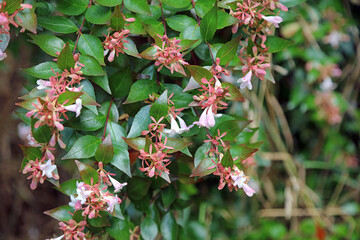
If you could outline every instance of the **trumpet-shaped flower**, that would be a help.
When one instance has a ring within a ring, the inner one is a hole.
[[[36,82],[38,86],[37,89],[40,90],[44,89],[48,87],[51,87],[51,82],[49,81],[45,81],[41,79],[37,80]]]
[[[164,129],[164,132],[170,134],[168,135],[172,136],[176,134],[180,134],[187,131],[191,128],[193,127],[193,125],[187,126],[184,120],[178,116],[176,116],[180,124],[180,127],[178,124],[175,119],[172,115],[170,115],[171,121],[171,129]]]
[[[240,171],[236,166],[234,167],[235,171],[233,172],[231,172],[230,176],[233,181],[233,186],[234,186],[240,189],[241,188],[243,189],[247,196],[252,197],[255,192],[255,190],[250,187],[247,183],[248,181],[248,177],[244,175],[243,171]]]
[[[215,126],[215,116],[212,110],[212,106],[206,108],[205,109],[201,115],[199,121],[193,123],[196,124],[196,125],[208,128]]]
[[[115,179],[113,178],[109,175],[108,176],[108,177],[112,184],[115,189],[114,193],[116,193],[120,191],[123,187],[127,185],[126,181],[125,183],[121,183]]]
[[[44,164],[39,164],[40,169],[42,172],[42,176],[47,176],[47,178],[54,178],[53,171],[57,168],[55,164],[52,164],[51,160],[50,159]]]
[[[244,77],[239,79],[238,82],[242,83],[240,84],[240,88],[243,89],[247,87],[250,90],[252,90],[252,85],[251,81],[252,75],[252,71],[250,70]]]
[[[273,24],[276,28],[279,28],[279,25],[277,25],[283,21],[283,19],[281,17],[277,16],[266,16],[262,15],[262,18],[266,21]]]
[[[68,106],[63,107],[67,110],[70,111],[71,111],[76,113],[76,117],[78,117],[80,115],[82,107],[82,101],[79,97],[77,100],[76,98],[76,103]]]

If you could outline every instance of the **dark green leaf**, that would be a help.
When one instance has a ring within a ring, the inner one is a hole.
[[[211,161],[215,160],[208,157],[204,157],[193,171],[190,177],[200,177],[208,175],[214,172],[216,168],[215,169],[215,164]],[[210,168],[212,169],[209,169]]]
[[[95,184],[97,183],[98,179],[98,174],[96,169],[87,164],[85,164],[77,160],[75,160],[75,162],[78,168],[81,178],[85,183],[90,185]]]
[[[34,9],[24,9],[16,14],[16,16],[15,21],[23,28],[35,34],[37,33],[37,17],[34,11]]]
[[[168,105],[167,90],[165,90],[160,96],[152,105],[150,111],[150,116],[151,116],[157,120],[158,120],[162,117],[166,117],[168,114]]]
[[[218,20],[217,29],[221,29],[226,27],[229,26],[234,25],[234,24],[239,22],[239,20],[231,15],[224,11],[219,10],[218,13]]]
[[[87,34],[81,34],[80,39],[79,37],[78,47],[79,51],[83,54],[86,54],[95,58],[101,65],[105,65],[104,60],[104,50],[101,42],[99,38],[95,36]]]
[[[216,58],[220,58],[220,63],[221,65],[225,65],[231,61],[235,56],[236,55],[239,44],[240,39],[238,38],[236,38],[224,44],[219,50],[216,55]]]
[[[105,73],[98,61],[93,57],[85,54],[81,54],[83,55],[80,55],[80,62],[85,65],[82,69],[84,75],[91,76],[104,76],[105,74]]]
[[[119,5],[121,5],[122,1],[123,0],[96,0],[96,4],[97,3],[101,5],[109,7],[113,7]]]
[[[120,98],[124,97],[128,95],[133,82],[132,77],[132,73],[130,68],[124,68],[109,78],[109,83],[112,94],[112,96],[119,98]]]
[[[109,84],[108,76],[106,75],[102,76],[95,76],[90,78],[91,81],[95,83],[108,93],[111,94],[111,90]]]
[[[10,14],[14,13],[16,10],[20,8],[20,4],[21,4],[23,0],[12,0],[10,1],[6,1],[6,5],[2,12],[6,12],[7,10],[8,14]]]
[[[87,8],[90,0],[75,0],[77,1],[69,0],[57,0],[57,7],[59,11],[67,15],[79,15],[83,13]]]
[[[37,45],[45,52],[50,55],[54,57],[57,57],[56,53],[60,53],[62,51],[65,44],[65,42],[61,39],[57,37],[49,35],[35,35],[29,34],[29,35],[32,39],[31,43],[32,42]]]
[[[271,53],[273,53],[278,52],[287,48],[294,44],[294,42],[275,36],[267,36],[267,38],[265,42],[266,47],[268,48],[268,52]]]
[[[209,80],[214,77],[213,76],[210,72],[210,71],[200,66],[194,65],[189,65],[186,67],[190,72],[195,81],[199,83],[200,84],[202,84],[201,79],[204,78],[208,80]]]
[[[156,237],[158,233],[158,229],[157,225],[155,221],[149,217],[145,217],[143,221],[142,221],[140,225],[141,235],[144,240],[154,240]]]
[[[114,148],[112,143],[110,134],[107,135],[107,136],[99,146],[96,151],[95,154],[95,159],[99,162],[108,163],[113,159],[114,153]]]
[[[63,49],[58,57],[57,63],[58,67],[62,70],[66,69],[69,70],[74,67],[75,63],[75,61],[72,52],[70,48],[69,43],[67,43]]]
[[[69,213],[73,212],[73,210],[70,206],[66,205],[65,205],[58,207],[54,209],[46,211],[43,213],[45,214],[52,217],[57,220],[66,222],[72,219],[72,215]]]
[[[177,239],[178,231],[178,226],[171,212],[168,212],[163,218],[161,222],[160,230],[163,238],[165,240],[175,240]]]
[[[193,26],[197,25],[196,21],[192,18],[188,16],[184,15],[174,15],[166,19],[166,22],[170,28],[174,29],[173,30],[181,32],[188,28],[189,26]]]
[[[45,62],[37,65],[36,66],[25,69],[23,69],[23,71],[34,77],[43,79],[47,79],[50,77],[55,75],[54,72],[57,73],[55,72],[61,73],[61,70],[60,70],[55,62]]]
[[[78,29],[74,23],[69,19],[65,17],[59,16],[40,16],[42,17],[38,17],[38,24],[43,27],[54,32],[66,34],[76,32]]]
[[[193,101],[193,96],[190,94],[183,92],[183,89],[179,86],[175,84],[164,84],[165,88],[169,91],[168,92],[169,97],[172,93],[173,95],[171,99],[171,100],[174,104],[176,109],[183,108],[187,108],[189,104]]]
[[[245,120],[239,119],[241,120],[232,120],[226,121],[219,123],[218,129],[219,129],[221,133],[227,133],[222,139],[226,141],[231,140],[233,140],[239,133],[243,131],[246,126],[252,122],[248,120],[243,119]]]
[[[134,1],[130,0],[124,0],[124,4],[126,8],[133,12],[140,13],[138,14],[152,15],[150,9],[149,5],[147,1],[148,0],[138,0]]]
[[[97,137],[89,135],[85,136],[82,136],[77,140],[69,151],[62,159],[80,159],[89,158],[94,156],[97,149],[101,142],[101,140]]]
[[[198,16],[202,18],[203,17],[204,17],[207,12],[213,7],[216,1],[217,0],[197,0],[195,4],[195,9]]]
[[[134,83],[131,87],[128,98],[127,99],[124,104],[132,103],[148,99],[150,94],[157,93],[158,89],[158,86],[155,80],[150,80],[142,79],[144,80],[139,80]]]
[[[109,8],[103,6],[97,5],[92,5],[86,12],[85,17],[88,22],[95,24],[105,24],[109,22],[111,17],[111,12]]]
[[[148,126],[151,122],[150,115],[150,106],[148,105],[143,107],[142,107],[138,113],[136,114],[130,129],[130,131],[127,137],[130,138],[136,137],[140,135],[142,131],[147,130],[148,130]]]
[[[222,159],[221,158],[221,163],[223,167],[233,167],[234,163],[233,157],[232,156],[229,150],[227,150],[224,155]]]
[[[114,145],[114,156],[110,163],[117,168],[122,171],[130,177],[132,176],[130,168],[130,161],[129,154],[127,146],[125,147],[121,145]]]
[[[103,211],[100,211],[100,215],[98,217],[90,219],[91,218],[87,219],[87,221],[91,226],[99,228],[102,227],[110,226],[110,223],[107,216],[108,215],[107,212]]]
[[[106,228],[106,232],[110,234],[110,236],[114,238],[116,240],[121,240],[130,239],[130,227],[127,219],[123,220],[122,220],[118,218],[111,218],[111,226]]]
[[[176,197],[176,191],[173,185],[169,185],[168,187],[164,189],[161,193],[162,202],[166,210],[167,209],[168,209],[171,204],[175,201]]]
[[[245,100],[241,93],[237,87],[231,83],[227,82],[221,82],[223,88],[229,87],[228,88],[228,89],[230,96],[225,98],[228,100],[244,102]]]
[[[97,115],[93,112],[90,110],[85,110],[82,110],[81,114],[78,118],[74,119],[70,122],[69,123],[70,126],[78,130],[85,131],[95,131],[103,127],[105,123],[106,119],[106,116],[100,113]]]
[[[213,37],[216,31],[218,20],[218,10],[216,4],[209,12],[205,14],[204,18],[201,20],[200,29],[201,35],[205,42],[209,42]]]
[[[123,29],[125,22],[124,18],[119,6],[116,6],[115,10],[111,16],[110,27],[116,31]]]
[[[66,195],[69,196],[77,193],[76,188],[77,190],[77,182],[81,182],[77,179],[71,179],[67,181],[62,183],[60,186],[60,187],[61,188],[57,189]]]
[[[134,176],[134,177],[128,180],[128,186],[127,184],[128,193],[129,197],[134,200],[139,200],[143,198],[147,193],[150,187],[151,183],[151,182],[149,179],[136,176]]]
[[[46,125],[40,126],[36,128],[34,126],[38,119],[32,118],[31,123],[31,129],[32,135],[37,142],[40,143],[47,143],[50,141],[51,135],[51,129]]]

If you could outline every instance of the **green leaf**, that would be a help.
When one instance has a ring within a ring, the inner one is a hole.
[[[126,8],[133,12],[140,13],[138,14],[152,15],[150,9],[149,5],[147,1],[148,0],[135,0],[137,1],[129,0],[124,0],[124,4]]]
[[[40,16],[42,17],[38,17],[38,25],[39,25],[47,29],[57,33],[61,33],[66,34],[76,32],[78,29],[74,23],[69,19],[65,17],[59,16],[50,16],[44,17],[46,16]]]
[[[294,44],[294,42],[275,36],[267,36],[267,38],[265,42],[266,47],[268,48],[268,52],[271,53],[273,53],[278,52],[287,48]]]
[[[68,100],[66,104],[64,105],[70,105],[74,103],[75,103],[76,99],[77,99],[84,93],[80,92],[75,92],[67,91],[62,93],[61,93],[58,99],[58,103],[62,104],[67,100]]]
[[[96,4],[97,3],[101,5],[109,7],[113,7],[119,5],[121,5],[122,1],[123,0],[96,0]]]
[[[140,52],[140,56],[146,59],[150,60],[154,60],[154,56],[157,51],[158,50],[154,47],[153,46],[149,47],[141,53]]]
[[[127,99],[124,103],[125,104],[132,103],[144,100],[149,98],[149,95],[157,92],[158,90],[158,86],[155,80],[151,80],[143,79],[135,82],[131,87],[128,98]]]
[[[105,24],[109,22],[111,17],[111,12],[109,8],[103,6],[97,5],[92,5],[86,12],[85,17],[88,22],[95,24]]]
[[[132,77],[132,73],[131,68],[126,68],[122,69],[109,78],[109,83],[112,94],[112,96],[117,97],[115,98],[120,98],[124,97],[128,95],[133,82]]]
[[[175,108],[179,109],[180,108],[187,108],[189,104],[193,101],[193,96],[190,94],[183,92],[183,89],[179,86],[175,84],[164,84],[165,88],[169,91],[168,92],[169,97],[172,93],[173,95],[171,99],[171,100],[174,104]]]
[[[89,158],[94,156],[97,149],[101,142],[101,140],[97,137],[89,135],[85,136],[83,136],[76,140],[72,147],[69,151],[62,159],[80,159]]]
[[[175,240],[177,239],[178,231],[178,226],[171,212],[167,212],[169,213],[166,213],[161,222],[160,229],[162,236],[164,240]]]
[[[238,157],[238,159],[234,162],[241,164],[241,162],[251,156],[256,152],[259,150],[256,148],[251,148],[243,145],[239,145],[231,148],[230,151],[233,156]]]
[[[238,120],[232,120],[226,121],[219,123],[218,129],[219,129],[221,133],[223,133],[227,132],[227,133],[222,139],[226,141],[230,141],[234,139],[239,133],[243,131],[246,126],[252,122],[253,121],[242,119]]]
[[[210,143],[208,142],[206,143],[205,143],[199,147],[195,153],[194,162],[195,167],[197,167],[200,162],[205,158],[206,154],[210,149]]]
[[[220,58],[220,63],[221,65],[225,65],[231,61],[235,56],[237,52],[239,44],[240,39],[238,38],[236,38],[224,44],[219,50],[216,55],[216,58]]]
[[[93,111],[85,109],[84,111],[83,109],[79,117],[69,122],[69,125],[74,128],[78,130],[85,131],[95,131],[103,127],[105,123],[106,119],[106,116],[100,113],[97,116]]]
[[[35,34],[37,33],[37,17],[34,11],[34,9],[24,9],[24,10],[17,13],[16,16],[15,21],[23,28]]]
[[[112,160],[110,162],[111,164],[126,174],[130,177],[132,176],[130,168],[130,160],[129,155],[128,148],[120,145],[114,145],[114,156]]]
[[[281,0],[280,2],[284,5],[289,8],[292,7],[293,7],[301,3],[307,1],[305,0]]]
[[[151,182],[149,179],[140,177],[138,176],[134,176],[134,177],[128,180],[128,186],[127,184],[128,193],[129,197],[133,200],[139,200],[143,198],[147,193],[149,190],[151,183]]]
[[[108,213],[104,211],[99,211],[100,215],[98,217],[90,219],[91,218],[87,219],[88,224],[94,227],[99,228],[103,227],[110,226],[110,223],[107,216],[108,214]]]
[[[154,19],[149,19],[145,21],[144,20],[143,24],[146,31],[150,36],[154,38],[155,36],[160,35],[160,36],[164,35],[164,26],[162,22]]]
[[[156,222],[148,216],[144,218],[140,225],[141,235],[144,240],[154,240],[156,237],[158,233],[158,228]]]
[[[218,20],[218,12],[216,4],[208,13],[206,13],[204,17],[201,21],[200,28],[201,35],[205,42],[209,42],[214,36],[216,31]]]
[[[98,179],[98,174],[96,169],[87,164],[85,164],[77,160],[75,160],[75,162],[78,168],[81,178],[85,183],[90,185],[95,184],[97,183]]]
[[[197,23],[191,23],[191,25],[190,25],[181,32],[180,37],[181,39],[198,40],[202,38],[201,36],[200,27]]]
[[[109,233],[110,236],[116,240],[121,240],[130,239],[130,227],[127,219],[123,220],[116,218],[112,217],[110,221],[111,226],[106,228],[106,232]]]
[[[104,50],[101,42],[99,38],[95,36],[87,34],[81,34],[80,39],[79,37],[78,47],[79,51],[83,54],[86,54],[95,58],[101,65],[105,65],[104,60]]]
[[[131,18],[129,17],[135,18],[135,21],[131,23],[130,22],[127,26],[123,27],[128,30],[133,34],[140,35],[146,35],[146,32],[141,21],[140,20],[138,16],[131,14],[125,14],[126,18]]]
[[[6,1],[6,5],[2,12],[6,12],[7,10],[8,14],[10,14],[14,13],[16,10],[20,8],[20,4],[21,4],[23,0],[13,0],[11,1]]]
[[[39,119],[31,118],[31,129],[32,135],[34,138],[38,143],[47,143],[50,141],[51,135],[51,129],[46,125],[40,126],[37,128],[34,127],[35,124],[38,120]]]
[[[58,67],[62,70],[66,69],[69,70],[74,67],[75,63],[75,61],[71,50],[69,46],[69,43],[67,43],[62,51],[61,51],[59,56],[57,62]]]
[[[137,114],[136,114],[130,129],[130,131],[127,137],[128,138],[133,138],[138,136],[142,134],[140,133],[145,130],[148,130],[148,126],[151,122],[150,115],[150,106],[148,105],[143,107],[142,107]]]
[[[204,157],[193,171],[190,177],[202,177],[210,174],[214,172],[216,168],[214,168],[215,164],[211,161],[214,160],[208,157]],[[212,169],[209,169],[210,168]]]
[[[74,16],[82,14],[87,8],[90,0],[75,0],[77,1],[69,0],[57,0],[57,9],[64,14],[69,15],[74,15]]]
[[[126,41],[128,41],[124,43],[124,52],[128,55],[135,57],[140,58],[136,45],[131,38],[127,37],[129,38],[125,38]]]
[[[124,18],[119,6],[116,6],[115,10],[112,15],[111,18],[110,23],[110,27],[116,31],[123,29],[125,22]]]
[[[221,158],[221,163],[223,167],[233,167],[234,163],[233,157],[232,156],[229,150],[226,150],[226,151],[222,159]]]
[[[107,102],[102,103],[101,108],[100,106],[99,112],[105,115],[107,115],[109,112],[109,121],[113,121],[113,122],[117,123],[119,118],[119,112],[117,107],[116,104],[112,104],[111,103],[111,101],[107,101]],[[111,109],[110,107],[110,103],[111,105]]]
[[[63,221],[67,222],[68,221],[71,219],[72,219],[72,215],[70,213],[74,211],[71,207],[67,205],[63,205],[51,210],[45,211],[44,214],[45,214],[52,217],[57,220],[62,222]]]
[[[55,72],[61,73],[62,71],[60,70],[55,62],[44,62],[32,67],[25,69],[23,69],[23,71],[32,76],[37,78],[46,79],[50,78],[50,77],[55,75],[54,72],[57,73]]]
[[[77,190],[77,182],[81,182],[77,179],[71,179],[67,181],[62,183],[60,186],[60,187],[61,188],[57,189],[66,195],[69,196],[77,193],[76,188]]]
[[[187,8],[191,6],[191,0],[175,0],[177,1],[171,0],[163,0],[165,4],[166,4],[171,7],[180,9]]]
[[[216,1],[217,0],[197,0],[195,5],[195,9],[198,16],[202,18],[203,17],[204,17],[207,12],[213,7]]]
[[[89,80],[93,82],[99,86],[108,93],[111,94],[111,90],[109,84],[108,76],[106,75],[102,75],[104,76],[95,76],[90,78]]]
[[[173,202],[175,201],[176,197],[176,191],[173,185],[170,185],[162,191],[161,196],[163,204],[166,210],[167,209],[168,209]]]
[[[107,123],[106,134],[111,134],[112,143],[113,141],[114,146],[121,146],[127,149],[128,146],[127,145],[123,139],[124,138],[121,138],[126,136],[126,132],[124,128],[118,124],[110,121]]]
[[[33,147],[24,146],[20,145],[22,151],[24,155],[24,158],[20,168],[20,171],[22,171],[27,163],[31,160],[41,159],[42,157],[42,151],[39,149],[41,148]]]
[[[199,83],[200,84],[202,84],[201,79],[204,78],[208,80],[209,80],[214,77],[213,76],[210,72],[210,71],[200,66],[194,65],[189,65],[185,67],[190,71],[190,72],[195,81]]]
[[[224,11],[219,10],[218,13],[218,18],[217,29],[222,29],[228,26],[231,26],[239,22],[239,20],[231,15]]]
[[[151,116],[157,120],[158,120],[162,117],[166,117],[168,114],[168,105],[167,90],[165,90],[160,96],[152,105],[150,111],[150,116]]]
[[[245,100],[241,93],[237,87],[231,83],[227,82],[221,82],[223,88],[229,87],[228,88],[228,89],[230,96],[224,97],[228,100],[235,101],[244,102]]]
[[[50,55],[54,57],[57,57],[56,52],[60,53],[62,51],[65,44],[65,42],[61,39],[57,37],[49,35],[37,35],[29,34],[29,36],[33,39],[30,41],[37,45],[45,52]]]
[[[80,62],[85,65],[82,69],[83,74],[89,76],[104,76],[105,74],[105,73],[98,61],[93,57],[85,54],[81,54],[83,55],[80,55]]]
[[[113,159],[114,153],[114,148],[111,140],[111,136],[109,133],[107,136],[99,146],[96,151],[95,154],[95,159],[99,162],[108,163]]]
[[[174,15],[166,19],[166,22],[170,28],[176,31],[182,32],[188,28],[189,26],[193,26],[197,25],[196,21],[192,18],[188,16],[184,15]]]

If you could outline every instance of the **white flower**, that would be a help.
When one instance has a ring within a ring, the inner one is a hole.
[[[281,17],[277,16],[266,16],[262,15],[262,18],[267,21],[271,23],[277,28],[279,28],[279,25],[277,25],[283,21],[283,19]]]
[[[126,181],[125,183],[121,183],[115,179],[113,178],[109,175],[108,174],[109,180],[110,180],[112,184],[115,189],[114,193],[116,193],[120,191],[123,187],[127,185]]]
[[[4,60],[7,56],[7,54],[0,49],[0,61]]]
[[[47,87],[51,87],[51,82],[49,81],[45,81],[41,79],[37,80],[36,82],[38,86],[37,89],[40,90],[45,89]]]
[[[169,134],[171,136],[176,134],[180,134],[189,130],[194,125],[187,126],[184,120],[178,116],[176,116],[180,124],[180,128],[179,126],[175,119],[174,119],[172,115],[170,115],[171,121],[171,129],[164,129],[164,132]]]
[[[115,205],[119,204],[122,201],[116,196],[118,195],[112,196],[106,195],[108,196],[103,196],[104,201],[107,202],[108,206],[108,208],[106,210],[107,212],[112,213],[114,210]]]
[[[243,89],[246,87],[250,90],[252,90],[252,85],[251,81],[252,75],[252,71],[250,70],[244,77],[239,79],[237,82],[241,82],[240,88]]]
[[[234,181],[232,185],[238,188],[242,188],[246,194],[247,196],[252,197],[255,192],[255,190],[253,189],[246,183],[248,179],[244,174],[242,170],[241,172],[237,167],[235,167],[235,171],[231,173],[231,179]]]
[[[208,128],[215,126],[215,115],[212,110],[212,106],[206,108],[205,109],[201,115],[199,121],[193,123],[196,124],[196,125]]]
[[[78,87],[69,88],[71,87],[66,87],[66,89],[72,92],[81,92],[82,91],[83,85],[82,85]]]
[[[42,176],[47,176],[47,178],[53,178],[53,174],[52,172],[57,168],[55,164],[53,165],[50,159],[45,163],[47,164],[39,164],[40,169],[42,172]]]
[[[69,111],[75,112],[76,113],[76,117],[78,117],[80,115],[82,107],[82,101],[79,97],[77,100],[76,98],[76,103],[68,106],[65,106],[65,109]]]
[[[85,203],[87,198],[92,192],[91,190],[87,190],[85,186],[83,185],[86,183],[82,182],[78,183],[77,181],[77,189],[78,199],[80,199],[82,204]]]

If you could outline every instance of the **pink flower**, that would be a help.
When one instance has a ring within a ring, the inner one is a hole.
[[[106,210],[107,212],[112,213],[114,211],[115,205],[120,204],[121,202],[121,201],[116,194],[115,196],[108,195],[104,196],[103,195],[103,200],[107,203],[108,207]]]
[[[8,18],[4,13],[0,13],[0,25],[7,26],[9,23]]]
[[[241,82],[240,88],[243,89],[247,87],[250,90],[252,90],[252,85],[251,81],[252,75],[252,71],[250,70],[244,77],[239,79],[238,82]]]
[[[196,124],[196,125],[204,127],[209,128],[213,127],[215,124],[215,116],[212,110],[212,106],[206,108],[205,109],[201,115],[199,121],[193,123]]]
[[[72,92],[81,92],[83,87],[83,85],[82,85],[78,87],[66,87],[66,89]]]
[[[79,97],[77,100],[76,98],[76,103],[68,106],[63,107],[67,110],[70,111],[71,111],[76,113],[76,117],[78,117],[80,115],[82,107],[82,101]]]
[[[247,196],[252,197],[255,192],[255,190],[250,187],[247,183],[248,179],[248,177],[244,175],[243,171],[240,171],[236,166],[234,167],[235,171],[230,174],[230,176],[233,181],[232,185],[238,188],[242,188],[246,194]]]
[[[271,23],[277,28],[279,28],[279,25],[277,25],[283,21],[283,19],[281,17],[277,16],[266,16],[262,15],[262,18],[266,21]]]
[[[0,61],[4,60],[7,56],[7,54],[0,49]]]
[[[116,193],[120,191],[123,187],[127,185],[126,181],[125,183],[121,183],[115,179],[113,178],[109,175],[108,174],[109,180],[110,180],[112,184],[115,189],[114,193]]]
[[[36,82],[38,86],[37,89],[40,90],[45,89],[47,87],[51,87],[51,82],[49,81],[45,81],[41,79],[37,80]]]
[[[46,175],[48,179],[49,178],[54,178],[55,173],[52,172],[56,170],[56,168],[57,168],[55,164],[53,165],[50,159],[45,163],[47,164],[39,164],[40,169],[42,172],[42,177]]]

